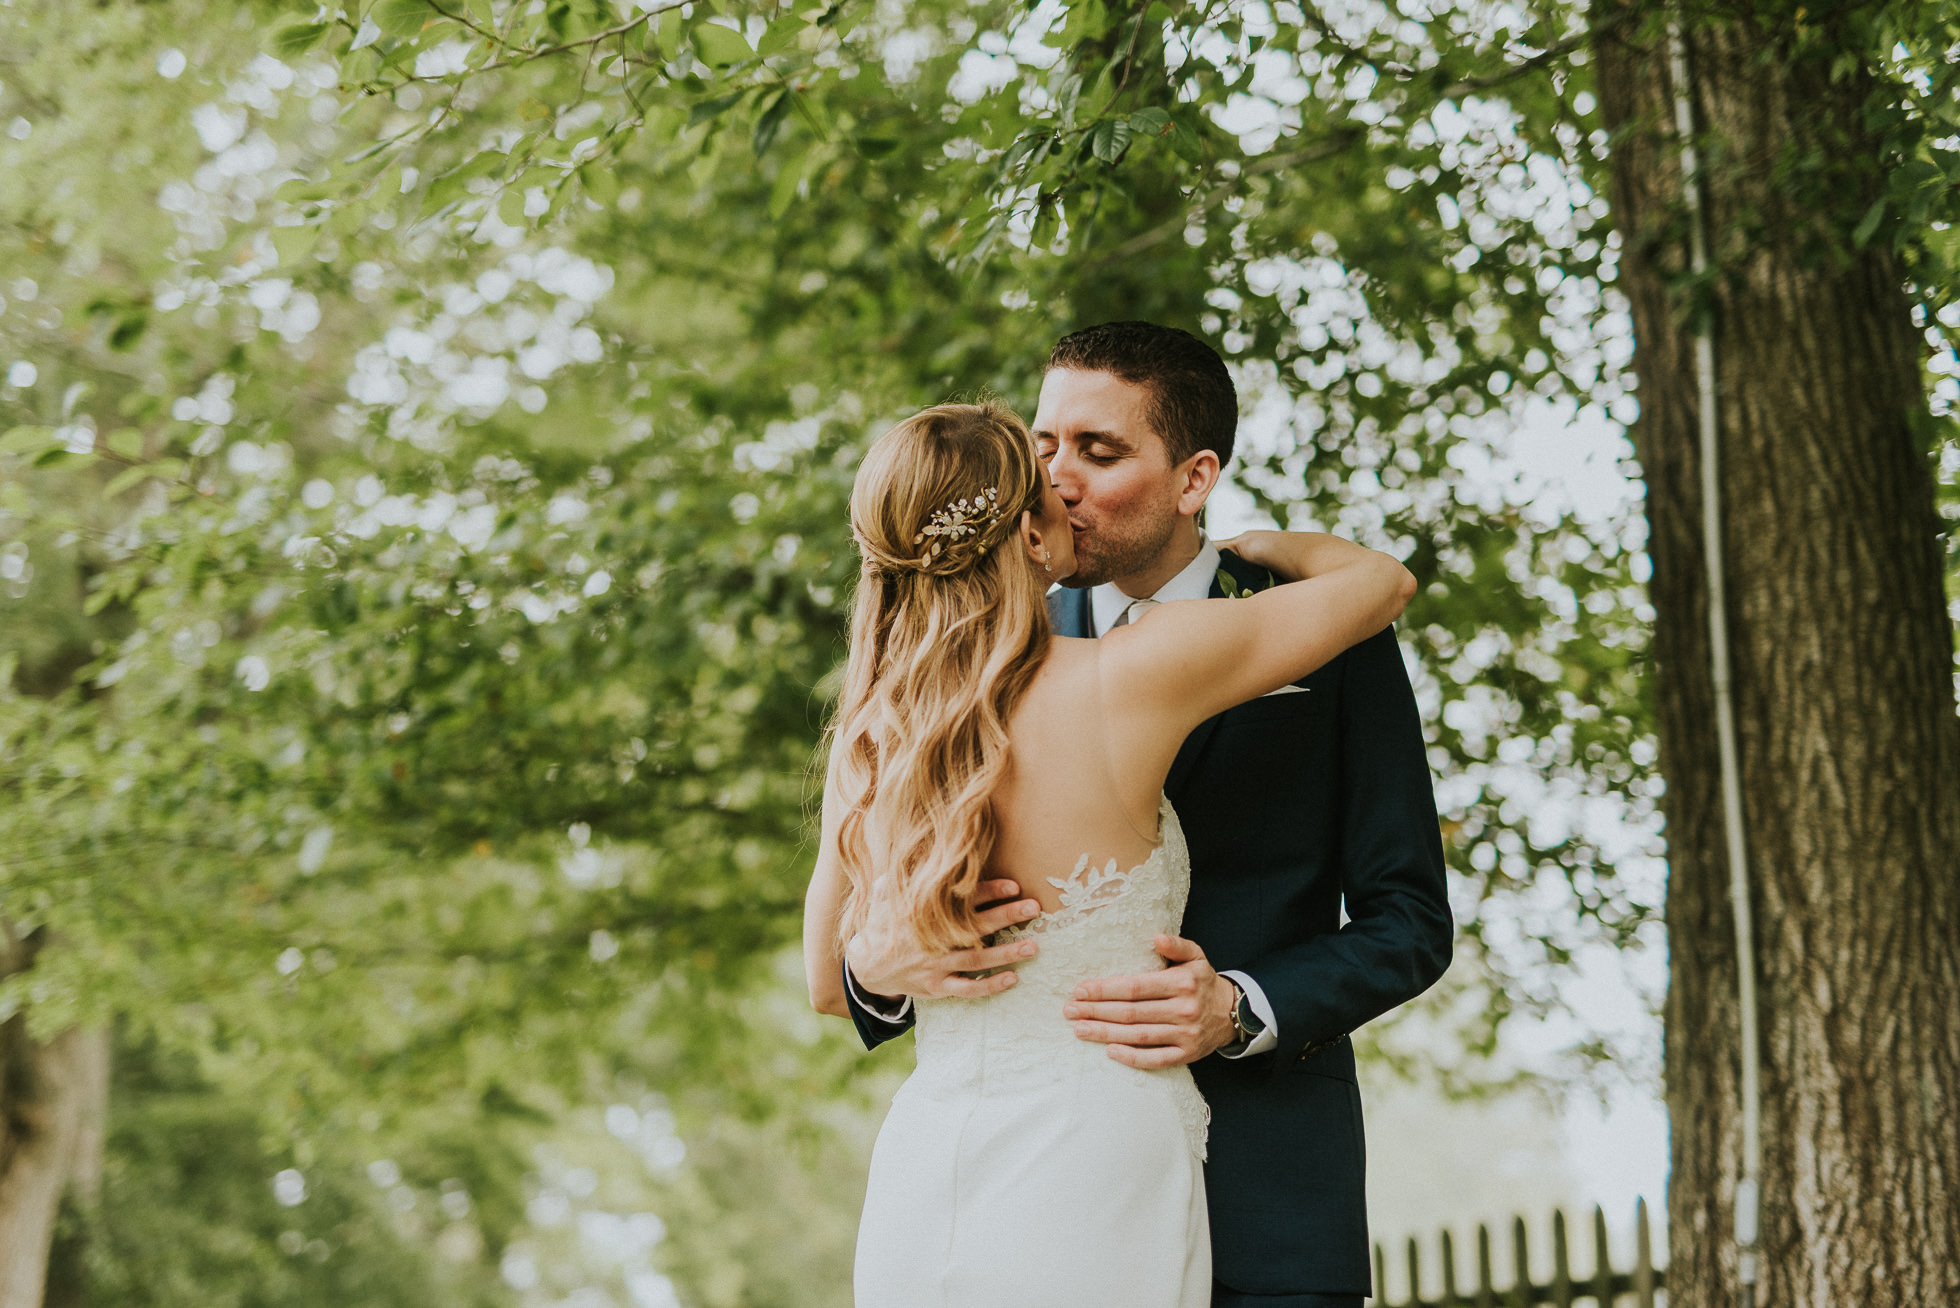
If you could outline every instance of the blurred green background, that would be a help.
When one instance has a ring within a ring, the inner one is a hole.
[[[98,1199],[65,1206],[51,1244],[50,1305],[845,1304],[865,1148],[906,1055],[870,1059],[803,1004],[795,935],[810,858],[812,774],[855,574],[843,506],[864,443],[916,406],[987,392],[1029,412],[1049,344],[1076,325],[1139,316],[1200,331],[1234,361],[1249,418],[1233,501],[1241,518],[1337,529],[1402,554],[1430,585],[1403,624],[1431,742],[1465,942],[1450,981],[1369,1055],[1474,1090],[1518,1075],[1498,1053],[1505,1018],[1553,1012],[1575,955],[1659,946],[1659,784],[1645,685],[1645,530],[1636,501],[1534,503],[1504,454],[1517,430],[1602,433],[1613,475],[1630,479],[1631,344],[1601,192],[1603,147],[1583,65],[1529,68],[1482,95],[1461,89],[1576,12],[1462,9],[1427,33],[1388,10],[1356,19],[1458,79],[1378,86],[1288,6],[1116,10],[1093,4],[606,5],[517,0],[312,4],[9,0],[0,11],[0,1016],[17,1052],[80,1024],[112,1042]],[[1616,1049],[1580,1028],[1553,1062],[1555,1075],[1653,1077],[1653,1050]],[[1960,451],[1941,427],[1942,493],[1953,505]]]

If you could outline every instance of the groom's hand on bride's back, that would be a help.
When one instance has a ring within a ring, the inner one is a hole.
[[[983,997],[999,993],[1016,983],[1017,977],[1011,969],[980,978],[969,974],[1007,968],[1036,956],[1037,946],[1031,938],[988,947],[979,946],[942,953],[927,953],[912,936],[889,897],[880,897],[859,933],[847,943],[845,955],[852,979],[864,992],[885,997]],[[976,923],[982,938],[1038,916],[1040,907],[1034,899],[1019,898],[1019,885],[1010,879],[982,882],[976,896]]]
[[[1170,965],[1161,971],[1087,981],[1077,986],[1062,1015],[1073,1022],[1078,1039],[1107,1044],[1110,1058],[1136,1068],[1153,1069],[1192,1063],[1234,1042],[1239,1036],[1231,1018],[1236,995],[1231,983],[1213,970],[1199,945],[1179,937],[1158,934],[1154,946]]]

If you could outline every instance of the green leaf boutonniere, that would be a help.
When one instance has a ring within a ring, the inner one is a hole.
[[[1241,584],[1235,576],[1222,567],[1216,571],[1217,584],[1225,598],[1247,598],[1258,592]],[[1277,579],[1269,570],[1265,585],[1258,588],[1262,590],[1277,583]]]

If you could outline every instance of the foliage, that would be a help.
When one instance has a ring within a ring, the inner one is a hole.
[[[482,1240],[471,1220],[484,1216],[459,1178],[446,1178],[449,1215],[432,1203],[420,1213],[372,1185],[354,1158],[320,1158],[303,1203],[287,1208],[270,1201],[266,1182],[291,1164],[281,1149],[267,1149],[256,1107],[202,1080],[185,1056],[168,1054],[153,1045],[125,1042],[116,1052],[113,1096],[118,1108],[107,1148],[102,1200],[93,1209],[68,1208],[54,1253],[48,1296],[49,1304],[117,1303],[135,1308],[187,1308],[247,1303],[280,1308],[321,1302],[407,1308],[434,1303],[469,1305],[502,1302],[490,1277],[467,1256]],[[506,1158],[499,1178],[495,1152],[470,1147],[453,1160],[472,1173],[478,1197],[515,1189],[519,1173]],[[452,1257],[430,1258],[430,1242],[452,1249]]]
[[[429,1158],[434,1186],[443,1140],[516,1151],[633,1081],[668,1093],[684,1131],[733,1115],[802,1117],[861,1089],[846,1035],[798,1025],[773,1007],[807,869],[805,796],[854,569],[842,523],[850,472],[867,436],[915,405],[989,389],[1029,409],[1046,343],[1082,322],[1141,316],[1202,331],[1233,359],[1250,414],[1237,479],[1261,513],[1391,546],[1431,583],[1406,620],[1471,965],[1437,1007],[1464,1007],[1470,1053],[1493,1054],[1502,1017],[1554,1007],[1560,966],[1581,950],[1658,940],[1660,781],[1645,694],[1644,526],[1629,502],[1577,513],[1535,502],[1501,455],[1520,426],[1613,432],[1637,411],[1581,11],[1570,7],[845,3],[817,6],[458,0],[73,7],[19,0],[1,13],[0,184],[0,650],[0,911],[60,941],[0,994],[44,1029],[115,1015],[245,1105],[309,1178],[331,1158]],[[1854,214],[1848,239],[1899,242],[1934,327],[1947,318],[1946,229],[1950,73],[1933,11],[1901,5],[1843,49],[1875,72],[1874,113],[1898,113],[1879,219]],[[741,1201],[704,1172],[670,1259],[688,1293],[714,1302],[712,1214]],[[1937,425],[1947,503],[1960,514],[1960,447]],[[514,1211],[486,1225],[485,1260],[519,1227]],[[1959,392],[1928,377],[1939,422]],[[1931,368],[1957,368],[1935,334]]]

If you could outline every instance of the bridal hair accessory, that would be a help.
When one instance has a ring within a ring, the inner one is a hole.
[[[962,573],[993,551],[1010,533],[1011,524],[1028,505],[1003,500],[997,483],[971,495],[952,500],[933,512],[910,538],[916,553],[901,554],[870,542],[853,524],[853,533],[867,567],[887,576],[910,574],[943,577]]]
[[[914,538],[914,544],[922,544],[931,538],[932,542],[921,561],[938,558],[949,545],[956,545],[967,536],[978,536],[999,521],[998,487],[989,487],[975,496],[954,501],[932,514],[927,523]],[[983,541],[976,552],[976,557],[986,554],[988,547]]]
[[[953,501],[931,514],[926,523],[914,534],[912,544],[924,547],[918,555],[909,558],[879,557],[879,564],[889,574],[907,571],[939,576],[955,574],[987,554],[996,542],[989,538],[1007,515],[1001,504],[997,485]]]

